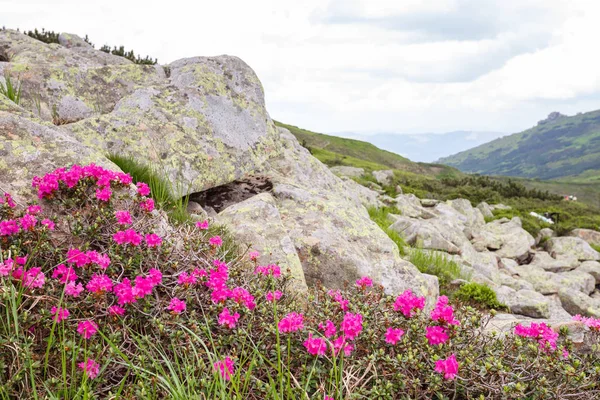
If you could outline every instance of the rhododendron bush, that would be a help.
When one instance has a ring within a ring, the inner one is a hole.
[[[0,399],[52,398],[201,399],[326,399],[469,398],[483,395],[490,398],[592,398],[600,395],[598,353],[580,354],[569,340],[542,323],[520,325],[502,338],[483,332],[488,317],[467,306],[455,307],[441,296],[432,309],[425,309],[425,300],[408,290],[391,298],[368,277],[361,277],[344,288],[312,288],[308,294],[290,291],[290,275],[284,266],[258,264],[258,251],[241,252],[225,244],[225,232],[203,220],[195,224],[169,225],[163,213],[155,209],[150,186],[140,182],[135,186],[129,176],[92,165],[59,169],[32,181],[38,204],[19,205],[6,193],[0,199]],[[578,317],[592,332],[600,331],[600,320]]]

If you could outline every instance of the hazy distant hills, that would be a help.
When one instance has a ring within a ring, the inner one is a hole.
[[[537,126],[522,132],[503,137],[448,157],[441,158],[439,162],[459,169],[464,172],[492,175],[501,175],[543,179],[566,179],[571,182],[591,183],[600,181],[600,110],[570,116],[566,116],[555,112],[550,114],[548,118],[539,122]]]
[[[334,135],[370,142],[378,147],[401,155],[413,161],[424,162],[433,162],[439,159],[480,145],[486,143],[503,135],[503,133],[495,132],[459,131],[439,134],[435,133],[407,134],[384,133],[369,135],[359,134],[348,132],[337,133]]]

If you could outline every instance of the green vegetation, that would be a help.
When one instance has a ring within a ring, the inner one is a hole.
[[[500,303],[497,299],[496,293],[486,285],[473,282],[471,282],[461,285],[459,289],[452,293],[452,299],[457,300],[463,303],[472,305],[476,307],[482,305],[489,309],[499,310],[499,311],[507,309],[506,305]]]
[[[586,183],[598,183],[598,175],[588,170],[600,170],[600,111],[594,111],[569,117],[556,114],[551,115],[552,118],[542,121],[536,126],[523,132],[503,137],[466,151],[441,159],[443,163],[467,172],[491,175],[504,175],[543,179],[566,178],[569,182]]]
[[[385,207],[379,208],[373,207],[369,207],[368,212],[370,217],[388,236],[397,246],[400,254],[403,255],[406,255],[405,248],[407,245],[402,237],[396,232],[388,228],[392,223],[388,216],[390,214],[395,214],[399,215],[401,212],[397,208],[393,207]]]
[[[598,245],[590,244],[591,247],[598,252],[600,252],[600,245]]]
[[[444,295],[450,283],[457,279],[469,280],[471,277],[463,272],[459,264],[449,259],[447,255],[441,252],[424,250],[419,248],[411,248],[408,254],[408,260],[418,268],[420,272],[437,276],[439,280],[440,289]]]
[[[0,94],[5,96],[19,106],[21,99],[22,85],[18,77],[15,83],[8,72],[5,72],[4,77],[4,83],[0,82]]]
[[[133,179],[134,183],[141,182],[147,183],[151,189],[151,195],[158,207],[166,211],[171,220],[181,223],[189,220],[190,216],[187,212],[187,197],[177,197],[172,194],[182,192],[177,190],[169,180],[166,173],[156,168],[151,167],[137,160],[132,156],[112,153],[107,155],[107,158],[119,167],[122,171],[131,175]]]
[[[136,64],[147,65],[153,65],[157,64],[157,58],[152,59],[149,55],[143,58],[138,54],[136,57],[134,50],[126,51],[124,46],[114,46],[104,45],[98,50],[108,53],[126,58]],[[36,27],[36,29],[25,32],[28,36],[48,44],[59,44],[59,33],[52,31],[46,31],[43,27],[40,32]],[[84,40],[84,41],[94,47],[94,45],[90,40],[86,34]]]

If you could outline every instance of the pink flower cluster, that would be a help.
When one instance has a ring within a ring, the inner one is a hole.
[[[274,264],[270,264],[272,265],[262,266],[257,266],[254,273],[266,276],[270,275],[277,278],[281,276],[281,271],[279,266]]]
[[[453,354],[446,359],[442,359],[435,362],[435,371],[444,375],[444,379],[449,380],[453,380],[458,373],[458,369],[459,365],[454,354]]]
[[[460,325],[460,322],[454,318],[454,310],[452,306],[448,305],[448,298],[445,296],[440,296],[437,301],[435,308],[431,311],[430,315],[431,319],[438,322],[443,324],[454,325]]]
[[[595,330],[600,331],[600,318],[584,317],[578,314],[573,317],[573,320],[582,322],[591,329]]]
[[[92,379],[96,378],[99,373],[99,369],[100,367],[98,363],[94,360],[92,359],[87,359],[87,361],[79,363],[78,367],[83,370],[89,379]]]
[[[60,188],[61,183],[67,188],[73,188],[78,185],[80,181],[88,179],[95,183],[98,187],[96,195],[101,201],[109,201],[111,194],[110,187],[112,183],[125,186],[132,183],[132,177],[128,174],[108,170],[93,164],[85,166],[74,165],[70,169],[60,168],[41,177],[34,177],[32,181],[32,186],[37,189],[39,199],[52,197]]]
[[[225,307],[220,314],[218,319],[218,323],[221,325],[227,326],[228,328],[233,329],[236,325],[240,317],[240,314],[238,313],[231,314],[228,308],[226,307]]]
[[[415,315],[416,310],[422,310],[425,305],[425,297],[419,297],[413,294],[411,290],[409,289],[399,295],[394,304],[394,311],[401,311],[405,317],[410,318]]]
[[[303,324],[304,318],[303,314],[293,312],[288,314],[278,322],[278,328],[280,333],[288,333],[304,329],[304,325]]]
[[[105,269],[109,266],[111,261],[109,257],[105,254],[100,254],[95,251],[91,251],[83,252],[76,248],[70,248],[67,253],[67,258],[66,262],[69,264],[73,264],[77,267],[84,267],[89,265],[94,264],[98,266],[103,269]]]
[[[172,299],[171,299],[170,303],[167,309],[169,310],[174,314],[179,314],[185,311],[186,309],[186,303],[178,298],[174,298]]]
[[[347,311],[348,309],[349,302],[346,298],[345,300],[339,290],[328,290],[328,295],[334,299],[334,301],[338,302],[342,311]]]
[[[213,364],[214,368],[221,376],[224,380],[229,381],[234,372],[234,362],[228,355],[225,359],[218,361]]]
[[[356,281],[356,285],[361,288],[364,289],[368,287],[372,287],[373,286],[373,282],[372,279],[366,276],[361,278]]]
[[[122,305],[137,302],[138,299],[142,299],[151,293],[156,286],[162,283],[162,273],[156,269],[150,269],[147,277],[141,276],[136,276],[134,280],[133,286],[128,278],[123,278],[122,282],[114,285],[113,292],[117,298],[117,304]]]
[[[546,350],[550,349],[555,350],[556,348],[556,342],[559,336],[559,334],[553,330],[549,326],[544,323],[531,323],[530,327],[526,327],[520,324],[516,325],[514,329],[514,334],[518,336],[536,339],[542,349]]]
[[[94,322],[90,320],[80,321],[77,327],[77,332],[85,339],[89,339],[96,333],[98,329],[98,325]]]
[[[51,308],[51,313],[54,317],[55,322],[60,322],[67,319],[69,317],[70,313],[67,309],[59,307],[58,308],[54,306],[54,307]]]
[[[4,193],[3,197],[0,197],[0,205],[5,205],[9,208],[14,208],[17,206],[9,193]]]

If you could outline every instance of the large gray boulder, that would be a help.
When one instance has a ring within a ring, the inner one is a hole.
[[[569,256],[575,258],[580,261],[595,261],[600,260],[600,254],[596,251],[584,240],[578,237],[556,237],[548,239],[545,243],[545,248],[553,257],[562,256]]]
[[[540,267],[549,272],[556,272],[554,273],[569,271],[579,266],[579,261],[575,258],[571,257],[567,257],[559,259],[555,259],[550,256],[547,252],[539,251],[534,253],[533,258],[529,265],[533,266]]]
[[[477,205],[477,210],[478,208],[484,217],[485,218],[493,218],[494,216],[492,210],[492,209],[489,204],[485,202],[482,202]]]
[[[258,261],[263,264],[270,263],[278,264],[289,270],[294,280],[294,287],[299,290],[306,290],[306,283],[302,266],[294,245],[282,223],[280,213],[272,196],[268,193],[262,193],[246,200],[228,207],[218,215],[218,221],[226,225],[237,241],[250,246],[252,250],[259,251],[261,255]]]
[[[495,290],[498,300],[509,307],[511,313],[523,315],[535,318],[550,318],[550,308],[549,301],[541,294],[535,291],[523,289],[518,291],[505,286],[501,286]]]
[[[404,237],[405,241],[409,244],[426,249],[439,250],[452,254],[460,254],[460,246],[466,239],[460,228],[445,219],[439,218],[420,220],[401,216],[389,227]]]
[[[477,250],[482,251],[486,249],[493,251],[501,258],[510,258],[520,260],[526,259],[529,255],[531,248],[535,244],[535,239],[526,231],[522,228],[520,219],[516,217],[506,223],[501,220],[496,220],[486,224],[481,229],[473,231],[473,244]]]
[[[436,214],[426,208],[421,206],[419,199],[415,196],[411,194],[407,195],[399,194],[395,199],[394,205],[401,211],[401,215],[412,218],[420,218],[427,219],[436,217]]]
[[[535,244],[538,245],[548,239],[552,237],[556,237],[556,234],[552,229],[548,228],[542,228],[538,233],[536,237],[536,241]]]
[[[575,270],[577,271],[586,272],[594,277],[597,285],[600,284],[600,263],[596,261],[585,261]]]
[[[581,238],[589,244],[597,246],[600,246],[600,232],[595,230],[587,229],[575,229],[569,233],[569,236]]]
[[[464,225],[471,227],[479,227],[484,225],[485,223],[484,217],[480,210],[476,208],[473,208],[469,200],[465,199],[456,199],[447,201],[447,203],[457,211],[463,215],[467,218],[466,224]]]
[[[563,288],[558,292],[563,308],[572,315],[580,314],[578,315],[588,316],[596,318],[600,318],[600,300],[594,299],[587,295],[581,292],[567,288]]]

